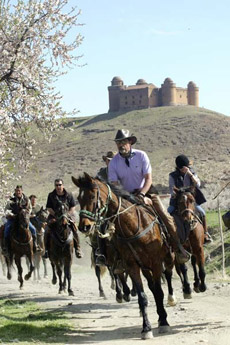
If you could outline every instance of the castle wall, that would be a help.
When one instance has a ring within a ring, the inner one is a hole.
[[[120,91],[120,110],[136,109],[140,109],[148,107],[148,88],[146,87],[147,88],[134,89],[136,88],[131,89],[127,88]]]
[[[187,89],[183,88],[176,88],[176,104],[179,105],[188,105],[188,102]]]
[[[148,101],[149,99],[148,106],[151,107],[155,107],[160,106],[159,89],[154,87],[155,88],[148,88]]]

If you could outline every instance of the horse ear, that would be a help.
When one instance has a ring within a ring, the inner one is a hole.
[[[78,187],[80,187],[79,180],[80,179],[78,179],[73,176],[71,178],[73,183]]]
[[[92,178],[88,173],[84,172],[84,173],[86,180],[91,181],[89,182],[93,182],[93,179]]]

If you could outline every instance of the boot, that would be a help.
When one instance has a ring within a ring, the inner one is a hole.
[[[33,235],[32,234],[33,242],[33,249],[34,253],[39,252],[43,251],[42,250],[41,248],[37,243],[37,237]]]
[[[95,264],[98,266],[106,266],[107,264],[107,262],[105,254],[105,239],[103,239],[98,236],[97,235],[98,248],[97,248],[95,253],[96,257]]]
[[[9,257],[10,255],[10,239],[8,238],[3,238],[1,241],[2,255],[6,257]]]
[[[173,217],[168,214],[160,200],[160,199],[157,195],[153,194],[151,194],[151,198],[153,205],[154,209],[157,213],[163,222],[167,229],[171,239],[173,249],[175,253],[178,264],[182,264],[186,262],[190,259],[190,255],[183,247],[179,240],[174,222]]]
[[[208,244],[212,242],[213,242],[213,240],[211,236],[208,231],[207,226],[206,216],[204,216],[203,215],[202,220],[204,231],[204,244]]]
[[[77,232],[77,228],[74,222],[71,221],[70,223],[70,227],[71,227],[73,233],[74,241],[75,254],[77,258],[82,258],[84,256],[82,250],[81,252],[80,244],[80,240]]]

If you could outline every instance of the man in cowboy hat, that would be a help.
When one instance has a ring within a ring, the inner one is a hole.
[[[97,174],[97,176],[96,177],[106,182],[108,181],[108,166],[112,158],[115,156],[116,152],[108,151],[107,154],[102,156],[102,158],[106,165],[106,167],[101,168]]]
[[[120,183],[126,191],[137,194],[144,201],[142,202],[148,205],[152,205],[165,225],[171,238],[172,245],[176,254],[178,262],[181,263],[188,261],[189,257],[188,253],[185,251],[178,238],[173,218],[167,213],[162,204],[159,197],[151,191],[152,181],[152,170],[149,158],[145,152],[140,150],[135,149],[131,146],[136,143],[137,139],[134,135],[130,135],[129,130],[122,129],[117,131],[115,139],[119,154],[117,154],[111,161],[108,168],[109,182],[116,184]]]
[[[196,203],[196,209],[201,216],[203,224],[205,237],[205,243],[209,243],[212,242],[212,238],[208,232],[206,219],[206,215],[204,209],[200,205],[207,201],[206,200],[203,194],[200,189],[200,184],[201,186],[200,180],[192,167],[192,165],[188,157],[182,154],[176,157],[175,161],[176,167],[175,171],[171,172],[169,175],[169,187],[171,196],[170,201],[170,206],[168,207],[168,211],[171,215],[175,210],[175,198],[174,187],[180,188],[185,187],[196,186],[196,193],[195,197]]]

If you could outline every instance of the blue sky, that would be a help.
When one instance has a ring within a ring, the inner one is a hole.
[[[226,0],[215,1],[211,0],[161,0],[147,0],[143,1],[137,0],[69,0],[70,5],[77,5],[82,11],[79,21],[85,25],[77,29],[84,37],[83,44],[79,47],[78,54],[84,55],[80,62],[86,66],[72,70],[57,83],[57,88],[63,95],[62,105],[68,111],[75,107],[80,111],[79,116],[95,115],[107,112],[109,106],[107,88],[114,76],[120,76],[123,80],[125,85],[134,85],[139,78],[143,78],[148,82],[160,87],[166,77],[170,77],[175,82],[177,86],[186,87],[189,81],[194,81],[200,89],[200,106],[225,114],[230,116],[230,90],[229,86],[230,80],[230,23],[229,19],[230,7],[230,2]]]

